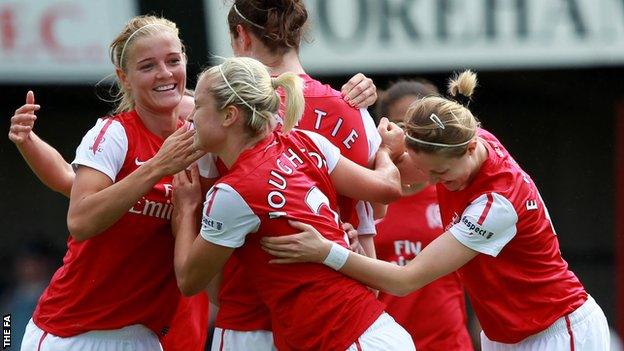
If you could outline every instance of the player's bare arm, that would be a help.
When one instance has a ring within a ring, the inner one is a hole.
[[[14,115],[11,119],[11,124],[9,134],[9,139],[14,142],[24,159],[35,174],[47,187],[68,197],[69,197],[75,174],[71,166],[67,163],[59,152],[41,139],[34,133],[33,129],[37,116],[34,114],[40,109],[40,105],[35,104],[35,97],[33,91],[28,91],[25,104],[16,110]]]
[[[85,240],[98,234],[112,225],[135,204],[138,199],[146,193],[161,179],[167,175],[174,174],[187,167],[204,154],[194,149],[192,144],[195,131],[180,128],[165,140],[161,148],[155,156],[129,175],[120,181],[115,183],[105,174],[92,168],[84,166],[78,168],[75,181],[71,193],[67,221],[70,234],[77,240]]]
[[[341,157],[331,175],[332,182],[339,194],[356,199],[374,202],[389,203],[399,198],[401,194],[400,187],[400,175],[392,160],[394,156],[401,153],[403,146],[398,143],[387,145],[383,143],[376,154],[374,170],[366,169],[343,157]],[[387,124],[379,128],[388,128]]]
[[[402,267],[391,263],[370,258],[350,251],[346,263],[339,269],[342,273],[367,285],[398,296],[403,296],[420,288],[436,279],[456,270],[476,256],[477,252],[463,245],[449,233],[446,232],[430,244],[413,260],[407,265]],[[298,222],[291,222],[292,227],[303,231],[289,236],[273,237],[266,237],[262,239],[263,250],[277,257],[270,262],[278,264],[308,262],[322,263],[329,254],[334,243],[326,239],[312,226]],[[440,257],[445,257],[444,263],[440,263]]]
[[[233,249],[213,244],[199,237],[198,220],[201,211],[202,199],[201,186],[197,166],[193,165],[189,174],[184,170],[174,175],[173,185],[175,189],[173,195],[174,210],[172,220],[172,227],[175,238],[174,267],[179,288],[184,295],[191,296],[205,289],[210,284],[212,279],[220,273],[223,266],[232,253]]]

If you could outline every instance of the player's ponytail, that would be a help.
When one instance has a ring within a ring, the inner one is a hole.
[[[466,70],[460,74],[455,74],[449,81],[448,90],[449,96],[453,98],[462,105],[467,107],[477,85],[477,77],[475,73],[470,70]]]
[[[285,103],[285,110],[283,118],[283,131],[288,132],[295,126],[303,113],[305,101],[302,91],[303,87],[303,83],[302,79],[293,73],[288,72],[274,78],[271,78],[271,82],[274,89],[281,88],[284,90],[286,96]]]

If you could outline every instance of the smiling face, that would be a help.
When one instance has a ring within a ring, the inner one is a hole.
[[[477,142],[473,141],[469,146],[467,152],[463,155],[459,157],[450,157],[436,154],[421,152],[416,152],[408,147],[408,155],[413,165],[428,178],[430,184],[442,183],[443,186],[450,191],[456,191],[464,189],[470,181],[472,176],[477,169],[479,163],[476,157]]]
[[[186,60],[179,38],[173,33],[163,30],[161,33],[150,35],[136,39],[129,49],[125,72],[120,74],[120,78],[126,89],[131,94],[136,106],[156,112],[167,112],[176,108],[183,97],[186,81]]]

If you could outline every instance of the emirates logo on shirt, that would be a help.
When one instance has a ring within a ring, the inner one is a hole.
[[[155,185],[154,189],[160,192],[164,192],[166,200],[164,202],[149,198],[145,196],[138,200],[136,204],[127,211],[131,213],[162,219],[170,220],[174,207],[170,200],[173,188],[171,184],[164,183],[166,184],[159,184]]]

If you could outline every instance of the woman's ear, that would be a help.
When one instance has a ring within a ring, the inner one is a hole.
[[[250,48],[251,44],[251,36],[249,31],[243,26],[239,24],[236,27],[237,36],[236,40],[238,40],[240,45],[240,47],[244,52],[248,52]]]
[[[224,116],[222,122],[222,126],[225,127],[229,127],[233,125],[242,117],[241,112],[241,111],[237,106],[233,105],[225,106],[224,113],[225,111]]]
[[[130,83],[129,83],[127,75],[123,70],[117,67],[116,66],[115,71],[116,75],[121,85],[125,90],[129,92],[131,89]]]
[[[467,146],[467,152],[469,156],[472,156],[477,148],[477,141],[476,139],[470,141]]]

